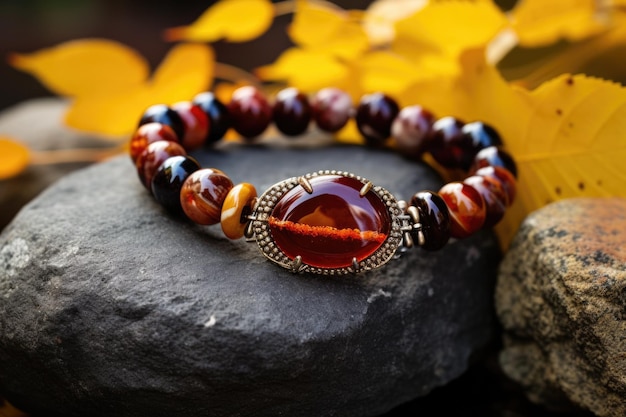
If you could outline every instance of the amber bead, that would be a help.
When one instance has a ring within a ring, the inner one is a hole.
[[[147,147],[150,144],[157,141],[164,141],[179,142],[175,132],[168,126],[160,123],[152,122],[140,126],[131,137],[129,146],[130,150],[129,151],[132,161],[135,162],[139,156]]]
[[[231,239],[240,239],[244,234],[247,221],[246,217],[252,212],[252,206],[256,200],[257,195],[255,187],[251,184],[247,183],[242,183],[233,187],[227,195],[224,201],[221,212],[221,226],[225,236]]]
[[[358,129],[364,138],[367,144],[375,147],[382,146],[391,135],[391,127],[394,120],[399,112],[398,104],[390,97],[382,93],[374,93],[372,94],[364,95],[361,99],[356,111],[356,121]]]
[[[403,108],[394,120],[392,125],[391,134],[395,140],[396,148],[404,155],[410,157],[419,157],[427,148],[428,141],[430,138],[430,132],[435,119],[434,115],[429,111],[418,105],[414,105]]]
[[[486,215],[486,207],[483,198],[477,190],[468,184],[457,182],[452,182],[443,186],[438,193],[445,202],[450,214],[450,231],[452,237],[461,238],[467,237],[481,229],[484,223]]]
[[[230,103],[227,105],[233,128],[243,137],[247,139],[251,139],[261,135],[272,120],[272,108],[267,100],[259,90],[252,86],[245,86],[239,88],[233,92]]]
[[[489,176],[484,176],[474,175],[465,179],[463,183],[468,184],[478,191],[483,198],[485,205],[486,212],[483,227],[486,228],[494,226],[501,220],[505,213],[508,201],[508,197],[500,181],[496,178]]]
[[[211,92],[204,92],[199,94],[198,94],[193,98],[192,103],[200,107],[209,118],[209,126],[208,133],[203,144],[210,145],[220,140],[231,126],[230,115],[229,117],[228,108]]]
[[[517,179],[517,166],[512,156],[508,152],[497,146],[489,146],[479,151],[474,158],[471,170],[472,173],[479,169],[488,166],[498,166],[506,169]]]
[[[192,173],[184,182],[180,193],[180,202],[183,210],[186,216],[196,223],[204,225],[211,225],[220,222],[222,206],[229,191],[233,188],[233,184],[229,177],[219,170],[207,168],[198,170]]]
[[[201,168],[198,162],[193,157],[180,155],[168,158],[158,168],[152,180],[151,185],[152,194],[159,203],[169,211],[175,214],[182,214],[182,209],[180,199],[180,191],[184,182],[189,175]]]
[[[315,94],[312,100],[313,117],[318,128],[327,132],[337,132],[345,126],[351,116],[353,110],[351,97],[345,92],[337,88],[329,87],[320,90]]]
[[[511,205],[515,199],[517,186],[515,178],[511,172],[504,168],[497,166],[488,166],[479,169],[473,173],[476,175],[489,177],[492,177],[499,180],[504,190],[507,195],[507,205]]]
[[[176,142],[166,141],[159,141],[149,144],[147,147],[138,157],[136,163],[137,172],[142,183],[150,192],[152,180],[158,168],[164,161],[170,157],[180,155],[186,155],[186,152],[182,146]]]
[[[272,237],[282,252],[292,260],[299,256],[304,264],[320,268],[338,268],[351,267],[354,259],[360,261],[372,255],[385,241],[391,230],[391,220],[385,204],[380,197],[371,190],[363,196],[359,195],[364,183],[356,179],[337,175],[320,175],[309,180],[313,192],[309,193],[302,187],[295,187],[280,198],[272,211],[268,221]]]
[[[185,149],[189,151],[196,149],[202,146],[208,134],[210,121],[207,115],[199,106],[187,101],[179,102],[172,105],[172,109],[180,116],[183,121],[185,129],[185,132],[181,142]]]
[[[179,142],[181,142],[185,132],[184,127],[184,123],[181,117],[175,111],[165,104],[156,104],[147,108],[142,115],[138,126],[154,122],[160,123],[169,126],[175,132]]]
[[[445,202],[438,194],[430,191],[422,191],[415,194],[410,201],[410,205],[416,207],[419,213],[421,228],[425,241],[421,247],[426,250],[437,250],[442,248],[448,241],[450,237],[450,215]],[[419,239],[414,235],[414,240]]]
[[[278,92],[276,96],[273,111],[273,116],[274,122],[279,131],[286,135],[293,136],[299,135],[303,133],[307,130],[312,114],[312,109],[306,96],[295,88],[287,88]]]

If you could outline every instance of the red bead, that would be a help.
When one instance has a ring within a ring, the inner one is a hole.
[[[180,194],[180,201],[183,211],[190,219],[196,223],[204,225],[211,225],[220,222],[222,206],[227,195],[233,187],[232,180],[221,171],[216,169],[201,169],[192,173],[184,182]]]
[[[381,93],[374,93],[363,96],[357,108],[356,115],[356,120],[358,129],[365,139],[366,143],[371,146],[382,146],[391,134],[391,125],[399,112],[399,108],[396,102],[390,97]]]
[[[272,119],[272,108],[266,99],[257,88],[250,86],[241,87],[234,91],[229,104],[228,109],[233,128],[243,137],[249,139],[253,138],[261,134],[268,126]]]
[[[516,180],[512,173],[504,168],[497,166],[488,166],[479,169],[473,173],[476,175],[488,177],[492,177],[500,181],[502,187],[507,195],[507,205],[510,206],[513,202],[515,198],[516,194]]]
[[[133,162],[135,162],[139,156],[147,147],[150,144],[157,141],[165,141],[178,142],[178,139],[175,133],[169,126],[154,122],[152,123],[144,124],[137,129],[131,138],[129,148],[130,146],[130,155]]]
[[[427,149],[427,143],[430,138],[430,132],[435,119],[433,114],[419,105],[414,105],[403,108],[393,122],[391,132],[398,150],[405,155],[411,157],[419,157]]]
[[[175,133],[180,142],[184,136],[184,122],[177,113],[165,104],[156,104],[147,108],[142,115],[138,126],[154,122],[160,123],[169,126]]]
[[[354,257],[358,262],[371,255],[383,244],[391,229],[391,220],[385,204],[372,190],[363,197],[359,194],[363,184],[357,179],[334,175],[324,175],[311,178],[310,183],[313,190],[310,195],[304,188],[298,186],[284,194],[274,207],[269,220],[271,234],[277,246],[291,259],[301,256],[304,264],[319,268],[342,268],[352,266]]]
[[[209,130],[209,119],[207,115],[199,106],[195,105],[187,101],[172,104],[172,108],[180,116],[183,121],[185,129],[185,132],[181,142],[185,149],[190,151],[201,147],[205,140]]]
[[[205,145],[209,145],[220,140],[231,126],[231,122],[227,107],[220,101],[216,97],[212,92],[204,92],[195,96],[192,101],[193,104],[199,106],[209,118],[209,130],[204,142]]]
[[[138,157],[136,163],[137,172],[143,185],[150,191],[152,180],[158,168],[164,161],[170,157],[180,155],[186,155],[186,152],[182,146],[176,142],[166,141],[158,141],[150,144],[147,147]]]
[[[467,139],[463,136],[462,132],[463,122],[453,117],[449,116],[438,119],[433,125],[431,137],[428,149],[434,159],[443,166],[449,168],[460,168],[462,163],[464,150],[469,145],[465,143]]]
[[[350,96],[343,91],[337,88],[328,87],[317,92],[312,101],[313,113],[313,117],[318,128],[324,131],[331,132],[336,132],[345,126],[351,116],[352,110],[352,101]]]
[[[415,194],[410,201],[410,205],[417,208],[419,214],[422,234],[424,234],[425,242],[421,247],[426,250],[437,250],[442,248],[448,241],[450,237],[450,218],[449,211],[444,200],[438,194],[428,191],[422,191]]]
[[[481,168],[489,166],[498,166],[506,169],[515,177],[517,177],[517,167],[513,158],[509,153],[497,146],[491,146],[480,150],[476,155],[471,170],[472,173]]]
[[[448,208],[450,215],[450,231],[452,237],[461,238],[467,237],[481,229],[484,223],[486,215],[486,208],[484,200],[478,191],[470,185],[459,182],[452,182],[443,186],[438,193],[445,202]]]
[[[311,119],[312,111],[311,107],[306,96],[295,88],[287,88],[280,91],[276,96],[273,112],[274,122],[279,131],[286,135],[293,136],[299,135],[303,133],[307,130],[309,123]]]
[[[483,198],[486,208],[486,214],[483,226],[483,228],[492,227],[500,221],[504,215],[507,207],[508,197],[499,179],[489,176],[484,176],[474,175],[465,179],[463,182],[475,188]]]

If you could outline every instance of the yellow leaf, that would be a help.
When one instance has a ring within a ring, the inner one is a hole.
[[[100,39],[85,39],[67,42],[29,54],[13,54],[9,56],[9,63],[19,69],[30,73],[37,77],[44,85],[56,94],[68,96],[76,96],[98,94],[119,91],[123,91],[141,84],[147,77],[149,73],[147,61],[135,51],[119,43],[113,41]]]
[[[428,4],[428,0],[376,0],[369,5],[365,12],[363,20],[363,25],[371,43],[376,46],[384,45],[389,43],[395,38],[395,32],[394,23],[411,15]]]
[[[0,136],[0,180],[9,178],[17,175],[23,171],[28,164],[30,157],[28,148],[10,138]]]
[[[167,29],[165,36],[167,40],[172,41],[182,40],[193,41],[213,42],[222,39],[233,42],[245,42],[256,38],[261,35],[271,26],[274,15],[274,10],[272,4],[269,0],[221,0],[207,9],[195,22],[188,26]]]
[[[282,81],[287,81],[289,84],[307,92],[313,92],[322,88],[330,86],[342,87],[346,81],[348,74],[348,70],[347,66],[331,56],[324,53],[305,50],[298,48],[290,48],[283,53],[273,64],[256,69],[257,76],[263,80]]]
[[[214,59],[213,51],[209,46],[201,44],[180,44],[173,48],[156,71],[152,79],[132,89],[126,91],[109,94],[95,95],[77,97],[66,114],[65,120],[68,125],[77,129],[100,133],[108,135],[127,135],[134,130],[143,111],[151,105],[159,103],[172,104],[178,101],[189,100],[196,94],[207,89],[213,77]]]
[[[596,0],[520,0],[510,15],[511,23],[517,35],[519,44],[526,47],[537,47],[549,45],[559,40],[564,39],[571,41],[577,41],[591,36],[605,30],[610,22],[610,8]]]
[[[407,18],[398,21],[395,26],[396,36],[392,46],[394,51],[406,57],[412,57],[419,58],[424,52],[440,54],[453,57],[458,57],[462,51],[486,46],[508,23],[504,14],[491,2],[484,1],[477,2],[460,1],[433,2]]]
[[[369,48],[369,40],[367,34],[357,18],[352,14],[341,9],[322,3],[318,3],[300,0],[297,4],[293,22],[288,29],[289,35],[294,42],[305,49],[351,60],[357,57],[364,51]]]

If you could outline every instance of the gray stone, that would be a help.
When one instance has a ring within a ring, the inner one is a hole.
[[[198,226],[167,215],[142,187],[127,156],[72,173],[27,205],[0,236],[0,389],[15,404],[29,410],[55,411],[68,416],[156,417],[161,416],[375,416],[459,377],[494,336],[493,292],[500,253],[494,234],[486,231],[464,240],[452,242],[438,253],[413,249],[382,269],[357,276],[337,278],[291,273],[266,261],[254,243],[226,240],[218,226]],[[250,181],[261,191],[281,179],[322,169],[354,171],[406,200],[420,189],[438,189],[442,183],[431,169],[388,152],[355,147],[309,148],[278,145],[271,149],[264,146],[232,147],[195,154],[203,166],[222,168],[235,182]]]
[[[505,347],[500,356],[500,362],[505,373],[524,387],[530,400],[555,409],[568,409],[575,405],[591,411],[598,416],[626,416],[626,199],[585,199],[579,198],[553,203],[531,214],[523,224],[502,263],[496,291],[497,314],[505,330]]]

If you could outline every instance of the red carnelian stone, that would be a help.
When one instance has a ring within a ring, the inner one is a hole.
[[[513,174],[508,170],[499,166],[489,166],[478,169],[474,172],[474,176],[475,175],[490,177],[497,178],[500,182],[507,195],[507,205],[510,206],[513,202],[515,198],[516,194],[516,180]]]
[[[231,120],[233,128],[243,137],[247,139],[252,139],[264,132],[272,120],[272,107],[262,93],[256,88],[252,86],[245,86],[239,88],[233,92],[230,103],[228,105],[228,110]]]
[[[474,175],[465,179],[463,182],[475,188],[482,196],[486,206],[486,215],[483,228],[491,227],[498,223],[501,220],[505,213],[508,201],[508,196],[499,179],[491,176],[484,176]]]
[[[139,156],[136,161],[136,166],[138,174],[143,185],[152,193],[151,186],[152,180],[161,164],[167,159],[173,156],[183,155],[184,157],[187,154],[183,147],[178,143],[169,141],[159,141],[149,144],[147,147]]]
[[[452,182],[443,186],[438,193],[444,200],[449,210],[450,218],[450,231],[452,237],[461,238],[467,237],[481,229],[484,223],[486,215],[486,206],[482,196],[473,186],[459,182]]]
[[[299,185],[286,193],[276,204],[269,219],[270,230],[275,243],[286,256],[293,260],[299,255],[303,263],[318,268],[342,268],[351,266],[354,258],[360,261],[372,255],[385,241],[391,230],[391,218],[384,202],[372,190],[362,197],[358,194],[364,185],[358,179],[336,175],[322,175],[309,180],[314,192],[309,194]]]
[[[150,144],[157,141],[164,141],[179,142],[175,132],[169,126],[159,123],[154,122],[152,123],[144,124],[137,129],[131,138],[129,148],[130,146],[130,155],[133,162],[135,162],[139,156],[147,147]]]
[[[184,135],[181,142],[185,149],[189,151],[194,150],[202,146],[209,131],[209,125],[210,121],[208,116],[201,107],[188,101],[174,103],[171,108],[180,116],[184,124]]]
[[[222,206],[228,193],[233,187],[232,180],[220,170],[208,168],[198,170],[190,174],[183,183],[180,193],[180,200],[181,206],[186,216],[196,223],[203,225],[210,225],[220,223]]]

